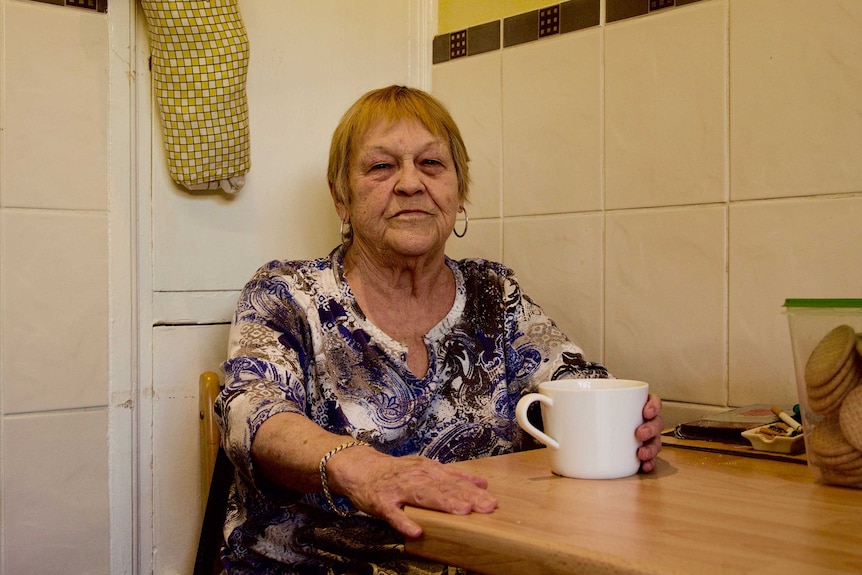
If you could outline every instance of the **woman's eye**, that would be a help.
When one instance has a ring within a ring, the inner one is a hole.
[[[427,166],[442,166],[442,162],[438,160],[434,159],[427,159],[423,161],[423,164]]]
[[[386,163],[376,163],[371,166],[371,170],[384,170],[390,167],[390,164]]]

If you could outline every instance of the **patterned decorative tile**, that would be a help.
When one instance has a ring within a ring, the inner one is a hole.
[[[71,6],[89,9],[97,10],[97,5],[96,0],[66,0],[66,5]]]
[[[466,56],[467,54],[467,30],[460,30],[462,31],[452,32],[449,37],[449,51],[450,59],[454,59]]]
[[[560,32],[560,8],[558,4],[550,7],[541,9],[539,11],[539,32],[538,34],[540,38],[561,33]]]
[[[499,20],[471,27],[464,30],[434,36],[432,50],[434,65],[456,58],[484,53],[504,47],[509,47],[535,41],[539,39],[601,25],[601,0],[569,0],[539,9],[507,17],[502,20],[502,35]],[[653,11],[691,3],[699,0],[606,0],[606,22],[610,22],[648,14]]]

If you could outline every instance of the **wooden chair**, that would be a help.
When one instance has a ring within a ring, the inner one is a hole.
[[[213,404],[221,389],[219,377],[215,372],[208,371],[201,374],[199,381],[200,451],[201,459],[201,484],[203,517],[193,575],[217,575],[223,572],[219,552],[224,542],[223,535],[223,526],[225,518],[229,491],[233,478],[233,466],[220,445],[220,437],[213,411]]]

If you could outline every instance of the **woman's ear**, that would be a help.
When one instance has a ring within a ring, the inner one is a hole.
[[[331,196],[337,213],[340,221],[345,222],[349,222],[349,216],[348,212],[347,207],[341,200],[337,192],[334,184],[330,183],[329,186]]]

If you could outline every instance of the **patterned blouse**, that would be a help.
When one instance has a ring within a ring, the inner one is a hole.
[[[609,377],[603,366],[585,361],[581,352],[526,294],[522,293],[513,272],[500,264],[478,259],[445,260],[455,277],[456,297],[450,312],[424,336],[429,358],[428,372],[419,378],[407,368],[407,350],[366,319],[343,275],[343,248],[337,248],[327,257],[309,261],[274,261],[262,267],[246,285],[237,303],[225,365],[225,388],[215,405],[226,451],[237,469],[225,526],[226,548],[222,553],[229,574],[457,573],[449,567],[429,565],[404,554],[402,537],[381,520],[358,513],[344,519],[335,514],[320,493],[302,494],[267,482],[256,470],[251,457],[251,443],[263,421],[280,412],[300,413],[331,432],[368,442],[378,450],[393,455],[422,455],[445,463],[507,453],[536,446],[514,421],[515,406],[522,394],[535,390],[540,381],[565,377]],[[352,508],[347,498],[335,498],[341,508]]]

